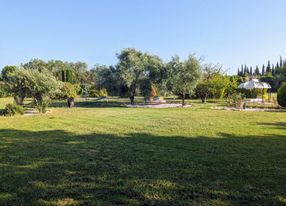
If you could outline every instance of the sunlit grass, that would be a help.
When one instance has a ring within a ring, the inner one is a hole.
[[[74,108],[53,108],[50,114],[31,116],[18,116],[10,118],[0,117],[0,205],[189,205],[277,205],[285,203],[286,167],[286,113],[278,112],[244,112],[212,110],[216,103],[203,104],[192,100],[193,108],[152,109],[116,107],[84,105]],[[0,105],[4,105],[10,99],[0,99]]]

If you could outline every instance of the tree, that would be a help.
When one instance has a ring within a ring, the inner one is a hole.
[[[210,93],[210,89],[208,83],[208,82],[201,81],[197,86],[195,90],[197,97],[199,97],[201,99],[202,103],[206,103],[207,99],[209,96],[211,92]]]
[[[65,99],[67,99],[67,103],[69,108],[73,107],[74,105],[74,99],[77,95],[77,93],[80,87],[78,86],[80,85],[74,85],[68,82],[64,82],[64,84],[63,82],[60,88],[61,92],[61,97]]]
[[[162,61],[158,56],[146,53],[145,52],[146,57],[146,61],[144,73],[144,76],[140,83],[140,91],[144,97],[148,97],[152,96],[151,94],[153,89],[155,88],[157,94],[155,95],[165,95],[168,91],[167,85],[169,76],[168,71],[164,66],[163,62]]]
[[[25,69],[21,69],[17,70],[16,75],[20,76],[25,77],[26,81],[26,85],[25,85],[27,89],[29,94],[33,97],[34,101],[36,107],[40,112],[45,113],[48,106],[48,102],[51,95],[55,92],[56,92],[59,87],[59,83],[53,75],[47,70],[37,71],[39,70]]]
[[[85,85],[83,84],[88,84],[88,67],[86,63],[84,62],[77,62],[73,63],[69,63],[67,64],[68,69],[72,70],[74,75],[73,83],[78,84]]]
[[[143,79],[146,63],[146,55],[141,52],[136,50],[132,48],[127,48],[129,49],[123,49],[120,54],[117,54],[117,59],[118,57],[119,62],[117,65],[119,72],[120,77],[125,85],[127,86],[128,90],[128,95],[130,99],[131,104],[134,104],[134,99],[136,94],[136,90],[137,90],[139,86],[139,82]]]
[[[257,65],[256,67],[255,71],[255,75],[258,75],[256,76],[260,75],[259,67]]]
[[[278,90],[277,96],[277,100],[280,106],[285,107],[286,107],[286,83],[284,83]]]
[[[176,93],[181,95],[182,99],[182,106],[186,105],[185,104],[185,100],[186,94],[190,94],[193,92],[197,85],[201,76],[201,67],[200,62],[195,56],[191,55],[190,55],[186,61],[182,62],[177,56],[173,57],[171,61],[167,65],[172,69],[172,73],[171,80],[173,83],[173,91]]]
[[[16,104],[20,105],[24,105],[23,104],[25,97],[29,95],[30,87],[29,82],[26,75],[22,75],[23,72],[24,74],[23,68],[20,72],[19,69],[16,67],[5,67],[2,71],[3,79],[6,87],[9,93],[12,94]]]
[[[243,75],[246,76],[247,76],[248,72],[247,74],[247,67],[248,66],[244,65],[244,70]]]
[[[58,87],[58,83],[54,76],[50,72],[46,70],[41,71],[33,69],[26,69],[20,68],[9,74],[9,80],[5,81],[8,87],[10,92],[13,94],[15,101],[18,105],[22,105],[25,97],[29,96],[33,98],[35,105],[40,112],[45,112],[48,105],[48,99],[52,93],[57,91]]]
[[[202,101],[202,103],[206,103],[207,99],[211,94],[211,89],[212,81],[213,77],[221,72],[221,67],[220,67],[217,65],[205,65],[203,68],[202,72],[202,76],[201,80],[195,90],[197,98],[198,96]],[[242,70],[243,72],[243,68],[242,66]]]
[[[9,75],[16,71],[17,69],[17,67],[15,66],[5,66],[2,70],[1,72],[2,80],[7,82],[8,80],[9,82]]]
[[[263,76],[265,73],[265,65],[263,63],[262,67],[262,71],[261,75]]]
[[[26,63],[21,65],[24,69],[30,69],[34,70],[43,71],[48,69],[48,65],[45,61],[38,59],[34,59],[30,60],[30,61]]]
[[[269,60],[266,68],[266,73],[271,73],[271,65]]]
[[[92,82],[93,83],[92,88],[100,90],[100,89],[105,88],[108,92],[110,94],[114,96],[120,95],[120,90],[121,84],[118,70],[112,66],[98,65],[96,65],[90,72],[91,76],[92,74],[93,72],[93,77],[92,76],[89,77],[93,78]]]

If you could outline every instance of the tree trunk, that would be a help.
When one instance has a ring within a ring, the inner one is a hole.
[[[17,105],[23,105],[24,99],[23,97],[15,96],[14,95],[14,100]]]
[[[134,96],[130,96],[129,99],[130,97],[130,101],[133,106],[134,104]]]
[[[136,91],[136,87],[134,86],[132,86],[129,92],[129,96],[131,104],[132,104],[133,106],[135,97]]]
[[[202,99],[201,97],[202,103],[206,103],[206,97],[202,97]]]
[[[185,106],[185,93],[183,93],[182,96],[182,106]]]
[[[74,103],[74,99],[75,98],[71,97],[67,99],[67,103],[69,108],[70,108],[74,107],[75,101]]]

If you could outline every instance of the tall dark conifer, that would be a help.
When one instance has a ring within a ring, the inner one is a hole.
[[[271,65],[269,60],[266,68],[266,73],[270,73],[271,71]]]
[[[247,76],[247,67],[248,66],[244,65],[244,74],[242,75]]]
[[[255,74],[256,75],[260,75],[259,67],[257,66],[256,65]]]
[[[263,76],[265,73],[265,65],[263,63],[262,67],[262,71],[261,75]]]
[[[275,76],[275,68],[273,63],[272,66],[271,70],[272,76]]]

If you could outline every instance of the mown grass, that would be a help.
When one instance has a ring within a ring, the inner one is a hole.
[[[10,118],[0,117],[0,205],[282,205],[286,203],[286,113],[276,112],[242,112],[211,110],[214,103],[205,105],[195,103],[193,108],[148,109],[113,107],[87,107],[82,106],[73,109],[61,108],[52,108],[52,114],[26,117],[18,116]]]

